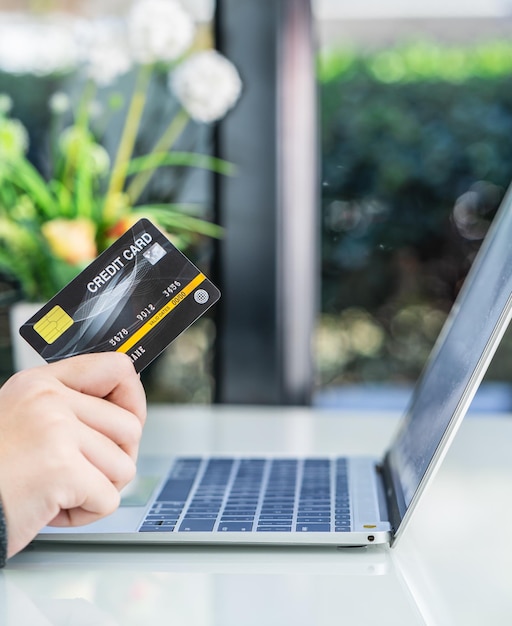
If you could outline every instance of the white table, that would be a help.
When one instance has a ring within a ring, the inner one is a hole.
[[[434,483],[428,491],[401,543],[394,550],[376,546],[367,549],[301,548],[133,547],[78,547],[38,544],[12,559],[0,576],[0,623],[15,626],[65,625],[124,626],[154,624],[214,626],[321,626],[329,624],[414,626],[418,624],[495,626],[512,624],[512,547],[509,535],[512,516],[512,416],[467,417]],[[151,408],[141,450],[147,454],[208,452],[348,453],[381,454],[396,428],[395,414],[344,414],[339,412],[302,409],[227,407],[155,407]]]

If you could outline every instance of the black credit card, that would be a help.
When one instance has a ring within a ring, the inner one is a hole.
[[[139,372],[158,356],[172,341],[210,308],[221,297],[218,288],[147,219],[141,219],[58,293],[20,328],[20,334],[46,361],[50,362],[85,353],[112,351],[124,352],[129,356]]]

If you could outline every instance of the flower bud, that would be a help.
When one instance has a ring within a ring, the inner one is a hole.
[[[72,265],[80,265],[88,263],[95,258],[97,254],[97,250],[95,238],[96,232],[96,227],[93,222],[85,218],[69,219],[58,218],[42,224],[42,232],[55,256],[67,262]]]
[[[212,122],[221,118],[234,106],[240,95],[242,83],[238,72],[233,64],[221,54],[213,50],[205,50],[192,55],[183,61],[169,76],[169,84],[183,107],[194,120],[201,122]]]

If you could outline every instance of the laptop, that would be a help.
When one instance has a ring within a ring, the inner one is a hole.
[[[120,508],[107,518],[86,526],[69,529],[45,528],[35,540],[107,543],[305,545],[367,546],[387,543],[394,547],[402,535],[418,503],[445,455],[508,325],[512,314],[512,186],[507,193],[475,260],[417,384],[410,403],[393,440],[382,458],[350,457],[216,457],[140,458],[137,479],[125,491]]]

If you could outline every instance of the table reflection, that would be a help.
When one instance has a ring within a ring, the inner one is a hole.
[[[197,626],[240,626],[286,624],[331,625],[337,613],[348,624],[368,624],[374,622],[376,606],[381,606],[383,617],[412,626],[426,623],[410,593],[404,593],[404,578],[391,551],[385,547],[348,549],[320,548],[227,548],[186,546],[158,547],[78,547],[47,545],[31,548],[11,560],[3,573],[0,591],[6,626],[29,624],[33,626],[94,624],[99,626],[116,625],[128,626],[162,619],[169,624],[193,624]]]

